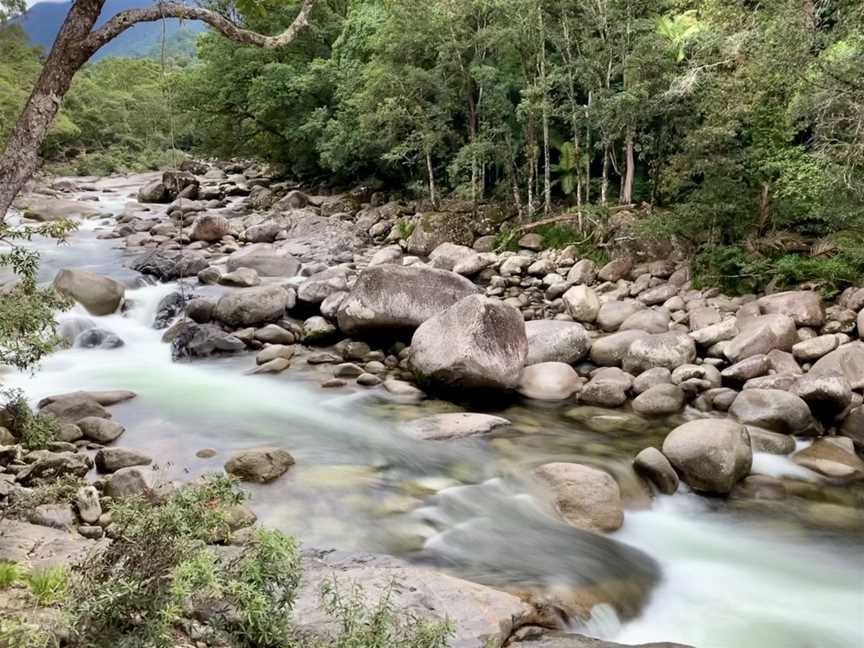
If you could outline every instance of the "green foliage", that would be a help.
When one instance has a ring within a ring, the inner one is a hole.
[[[20,566],[16,563],[3,560],[0,560],[0,588],[4,589],[9,587],[20,581],[24,573]]]
[[[391,603],[391,588],[386,590],[375,605],[370,608],[360,587],[356,586],[347,593],[340,591],[335,582],[324,584],[322,595],[324,610],[339,624],[340,632],[335,641],[329,644],[330,648],[446,648],[454,630],[450,623],[423,619],[412,616],[400,615]]]
[[[8,616],[0,620],[0,644],[5,648],[56,648],[59,644],[54,633],[17,616]]]
[[[7,499],[2,508],[2,515],[14,518],[26,518],[29,513],[38,506],[45,504],[66,503],[72,504],[79,489],[87,484],[83,478],[74,475],[66,474],[48,483],[24,490]]]
[[[6,390],[0,390],[0,395],[4,398],[5,402],[3,407],[8,428],[11,432],[26,449],[31,450],[45,449],[50,442],[55,440],[59,429],[59,425],[56,418],[33,412],[22,390]]]
[[[62,565],[50,567],[36,568],[29,572],[25,578],[31,594],[38,604],[42,606],[48,606],[60,604],[64,602],[69,591],[70,578],[68,568]]]

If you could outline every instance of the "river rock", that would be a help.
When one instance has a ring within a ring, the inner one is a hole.
[[[286,251],[267,244],[254,244],[245,247],[229,256],[226,265],[228,272],[232,272],[240,268],[248,268],[256,271],[260,277],[292,277],[297,275],[300,269],[300,262],[293,256]]]
[[[429,255],[429,260],[433,267],[453,271],[459,263],[475,257],[479,257],[479,255],[473,248],[462,245],[458,245],[450,242],[446,242],[437,246]]]
[[[721,372],[721,377],[729,381],[742,383],[752,379],[764,376],[769,373],[770,365],[767,355],[763,354],[757,354],[744,359],[728,367]]]
[[[790,291],[764,296],[757,301],[762,312],[768,314],[780,314],[790,317],[797,326],[821,327],[824,322],[824,313],[821,296],[818,292],[808,291]]]
[[[581,386],[583,381],[569,364],[558,362],[544,362],[527,366],[523,370],[518,389],[520,394],[530,399],[546,401],[558,401],[565,400],[574,394]]]
[[[740,332],[726,345],[724,352],[727,358],[734,363],[755,355],[766,354],[775,349],[789,352],[797,341],[797,333],[794,321],[784,314],[777,313],[754,317],[739,325]]]
[[[592,467],[573,463],[549,463],[536,468],[533,475],[553,489],[555,506],[560,515],[573,526],[591,531],[611,532],[620,528],[623,524],[624,516],[619,487],[614,478],[607,473]]]
[[[245,343],[235,336],[228,334],[215,324],[197,324],[187,321],[180,321],[177,329],[170,329],[175,333],[170,340],[173,360],[177,360],[209,357],[218,352],[235,353],[245,349]]]
[[[838,372],[844,376],[854,390],[864,390],[864,341],[858,341],[845,344],[820,359],[812,366],[810,373],[816,374]]]
[[[233,328],[249,327],[276,321],[284,316],[288,301],[288,294],[284,288],[274,285],[259,287],[236,291],[222,296],[217,303],[214,312],[214,318]]]
[[[633,392],[638,395],[657,385],[672,383],[672,372],[668,369],[664,367],[657,367],[643,372],[634,379],[632,387]]]
[[[62,294],[73,299],[84,306],[90,314],[98,316],[108,315],[117,311],[123,302],[125,294],[125,287],[113,279],[82,270],[76,269],[62,269],[56,275],[53,282],[54,288]]]
[[[303,341],[307,343],[318,344],[325,343],[333,338],[338,332],[336,326],[321,316],[313,316],[304,321],[303,326]]]
[[[77,510],[79,518],[86,524],[96,524],[102,514],[102,509],[98,492],[96,488],[92,486],[84,486],[77,491],[75,497],[75,506]]]
[[[337,317],[339,328],[347,335],[384,333],[391,331],[413,330],[424,322],[445,310],[463,298],[478,292],[476,286],[469,280],[455,273],[423,266],[410,266],[381,265],[367,268],[361,273],[352,289],[340,306]]]
[[[806,432],[812,426],[812,419],[810,409],[804,401],[796,395],[785,391],[769,389],[749,389],[739,393],[729,410],[729,412],[745,425],[751,425],[786,434],[798,434]]]
[[[639,339],[649,335],[646,331],[629,330],[615,333],[594,340],[591,347],[590,353],[590,357],[593,363],[600,366],[620,366],[626,353],[634,342]]]
[[[61,423],[75,423],[86,417],[111,418],[111,414],[96,400],[84,392],[76,392],[53,397],[50,401],[41,406],[40,413],[55,417]]]
[[[685,394],[679,386],[671,384],[657,384],[643,392],[633,400],[632,407],[637,413],[647,416],[662,416],[677,413],[683,409],[685,402]]]
[[[371,258],[368,265],[373,266],[387,264],[401,265],[403,257],[403,251],[397,244],[379,249]]]
[[[576,262],[569,270],[566,278],[567,282],[574,284],[583,284],[590,285],[594,283],[597,277],[597,270],[596,265],[591,259],[583,259]]]
[[[233,455],[225,464],[226,472],[245,481],[260,482],[271,482],[286,472],[295,462],[293,457],[285,449],[270,447],[265,447],[241,451]]]
[[[407,253],[422,256],[427,256],[440,245],[447,242],[459,245],[470,246],[473,242],[473,234],[464,214],[458,214],[446,212],[433,212],[416,215],[414,222],[414,228],[407,242]]]
[[[189,238],[193,241],[202,241],[210,243],[217,242],[230,233],[230,223],[224,216],[217,214],[201,214],[194,219]]]
[[[446,388],[492,390],[510,390],[518,386],[528,349],[524,321],[519,311],[507,304],[478,295],[472,295],[463,299],[419,326],[411,341],[411,363],[419,382]]]
[[[126,467],[116,471],[107,479],[105,490],[106,495],[115,499],[140,496],[151,497],[154,492],[154,488],[151,470],[138,467]]]
[[[679,477],[667,458],[657,449],[653,447],[647,447],[638,453],[634,460],[634,468],[636,472],[650,481],[662,494],[671,495],[677,491],[679,484]]]
[[[663,443],[662,451],[687,484],[695,490],[728,495],[735,483],[750,473],[752,461],[752,451],[747,428],[733,421],[718,419],[699,419],[683,424],[669,433]]]
[[[97,451],[95,458],[95,463],[98,470],[104,473],[113,473],[120,469],[133,466],[144,466],[152,464],[152,458],[145,454],[136,450],[124,448],[103,448]]]
[[[105,329],[97,328],[91,328],[79,334],[74,340],[72,346],[75,348],[108,350],[120,348],[124,345],[124,341],[114,333]]]
[[[431,415],[410,421],[401,425],[400,430],[411,437],[423,440],[438,441],[460,439],[487,434],[497,428],[511,425],[509,420],[501,417],[475,413],[461,412]]]
[[[76,524],[74,512],[70,504],[63,504],[56,503],[52,504],[44,504],[36,506],[30,513],[28,517],[28,521],[33,524],[41,526],[64,530],[72,529]]]
[[[261,281],[259,275],[254,269],[248,268],[239,268],[233,271],[223,274],[219,277],[217,283],[224,286],[244,288],[252,287],[260,285]]]
[[[111,443],[122,435],[125,430],[123,426],[114,421],[94,416],[90,416],[77,420],[76,424],[82,432],[84,438],[102,444]]]
[[[690,335],[699,346],[710,347],[720,342],[734,339],[739,333],[738,324],[736,318],[730,318],[718,323],[691,332]]]
[[[348,287],[345,269],[337,266],[314,275],[298,286],[297,294],[299,301],[310,304],[320,304],[328,297],[332,294],[346,292]]]
[[[619,328],[621,330],[639,330],[656,334],[668,332],[671,319],[668,311],[663,310],[644,309],[634,313],[622,322]]]
[[[603,331],[610,332],[618,330],[623,323],[632,315],[645,308],[644,304],[635,300],[628,300],[622,301],[614,300],[610,300],[601,305],[596,318],[596,324]]]
[[[35,486],[41,483],[50,483],[65,475],[73,475],[81,478],[92,468],[93,462],[89,457],[80,453],[68,452],[57,452],[41,451],[35,460],[17,474],[17,481],[24,486]],[[33,453],[31,452],[29,456],[32,461]]]
[[[643,371],[657,367],[665,367],[672,370],[682,365],[692,363],[696,357],[696,350],[694,342],[687,334],[670,332],[661,334],[643,335],[634,340],[627,349],[622,361],[622,365],[625,371],[637,375]]]
[[[582,389],[579,394],[580,401],[586,404],[609,408],[620,407],[627,401],[627,393],[633,383],[633,377],[629,374],[616,367],[607,367],[599,369],[592,373],[591,379]]]
[[[579,323],[554,320],[533,320],[525,323],[525,328],[528,344],[528,352],[525,364],[530,365],[546,362],[561,362],[569,364],[574,364],[583,358],[591,347],[590,337],[583,327]]]
[[[215,302],[206,298],[196,298],[188,301],[185,308],[185,314],[193,321],[200,324],[205,324],[211,321],[215,307]]]
[[[839,340],[837,335],[830,334],[808,339],[794,345],[792,349],[792,353],[795,359],[802,362],[813,362],[826,355],[835,349],[839,346]]]
[[[155,179],[141,186],[138,192],[137,197],[138,202],[143,203],[164,203],[171,202],[165,187],[162,183],[161,179]]]
[[[796,379],[789,391],[798,396],[807,403],[812,413],[819,418],[832,419],[846,410],[852,402],[852,390],[844,375],[836,371],[816,373],[812,371]]]
[[[173,200],[182,194],[186,197],[194,199],[197,195],[197,190],[200,183],[194,175],[186,171],[174,170],[168,170],[163,173],[162,179],[162,183],[169,198]],[[190,187],[194,188],[194,192],[187,191]]]
[[[134,270],[146,275],[151,275],[164,282],[174,281],[179,279],[195,277],[209,266],[207,259],[203,254],[196,252],[157,249],[139,256],[131,262],[130,267]]]
[[[844,436],[853,440],[855,446],[859,451],[864,451],[864,406],[860,405],[851,410],[840,424],[839,433]]]
[[[563,296],[564,305],[568,314],[575,320],[579,322],[595,322],[600,309],[600,302],[595,292],[591,288],[584,284],[580,284],[569,289]]]
[[[598,273],[598,277],[601,281],[616,282],[626,277],[630,272],[633,267],[633,260],[629,257],[621,257],[611,261],[602,267]]]
[[[837,439],[826,438],[818,439],[809,447],[796,453],[792,458],[795,463],[830,478],[839,479],[864,479],[864,462],[855,453],[850,444],[846,447],[839,443]]]
[[[747,426],[753,452],[760,452],[779,455],[788,455],[795,451],[796,445],[795,438],[789,435],[773,432],[752,426]]]

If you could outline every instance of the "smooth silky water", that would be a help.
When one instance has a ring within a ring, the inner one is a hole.
[[[93,318],[76,306],[59,319],[86,317],[120,336],[126,345],[114,350],[65,349],[46,359],[36,374],[3,375],[4,384],[24,389],[31,399],[74,390],[130,389],[139,397],[111,408],[112,415],[128,429],[117,444],[141,450],[154,457],[159,478],[185,480],[220,468],[232,450],[263,445],[284,445],[298,461],[285,476],[266,486],[249,486],[252,507],[262,522],[294,534],[309,546],[390,553],[444,568],[480,582],[525,592],[594,586],[630,579],[654,587],[646,606],[636,618],[622,620],[611,607],[600,604],[580,631],[623,642],[676,641],[704,648],[848,648],[864,645],[864,555],[859,538],[805,528],[766,506],[755,512],[684,492],[649,503],[628,469],[633,456],[645,445],[658,442],[675,421],[651,425],[619,412],[516,403],[499,413],[513,420],[514,428],[481,440],[424,443],[402,436],[395,427],[399,420],[458,408],[436,400],[417,405],[398,403],[368,391],[325,391],[316,386],[323,375],[299,362],[279,377],[243,375],[254,365],[254,355],[176,364],[152,324],[159,300],[178,286],[148,284],[124,267],[126,252],[114,241],[96,239],[99,220],[82,223],[65,247],[37,240],[45,280],[62,267],[79,267],[113,276],[129,285],[127,314]],[[560,524],[526,477],[533,466],[549,461],[586,461],[612,471],[621,481],[628,506],[623,529],[606,539]],[[816,479],[784,458],[756,457],[764,472]],[[119,194],[103,195],[102,208],[118,213],[126,202]],[[197,457],[195,452],[207,448],[217,451],[211,460]]]

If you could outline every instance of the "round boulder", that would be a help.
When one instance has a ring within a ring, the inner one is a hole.
[[[812,418],[810,410],[806,402],[796,395],[786,391],[774,389],[748,389],[739,393],[730,407],[729,412],[745,425],[751,425],[772,431],[790,434],[798,434],[806,431],[812,426]]]
[[[545,362],[524,367],[518,389],[519,393],[529,399],[548,401],[559,401],[567,399],[575,393],[582,385],[582,380],[570,365],[560,362]]]
[[[696,357],[695,343],[687,334],[670,332],[661,334],[644,335],[634,340],[625,353],[622,361],[624,370],[635,375],[652,368],[661,367],[673,370],[683,365],[692,363]]]
[[[232,456],[224,465],[226,472],[245,481],[260,482],[271,482],[286,472],[295,462],[293,457],[286,450],[279,448],[265,447],[241,451]]]
[[[728,495],[736,482],[749,474],[752,463],[752,451],[747,428],[733,421],[718,419],[700,419],[683,424],[668,434],[663,443],[662,451],[687,484],[695,490]]]
[[[533,320],[525,323],[525,327],[528,344],[527,365],[531,365],[548,362],[561,362],[569,364],[573,364],[584,358],[591,346],[591,341],[589,335],[581,325],[575,322],[571,322],[555,320]]]
[[[55,277],[53,285],[57,291],[83,305],[90,314],[97,316],[109,315],[117,311],[123,301],[125,293],[125,287],[113,279],[82,270],[74,269],[61,269]]]
[[[624,516],[619,487],[614,478],[606,472],[585,465],[570,463],[550,463],[538,467],[534,472],[535,477],[553,489],[555,507],[562,517],[572,526],[592,531],[610,532],[619,529],[623,525]]]
[[[278,320],[284,316],[288,301],[288,292],[280,286],[269,285],[261,287],[241,290],[222,296],[217,303],[213,315],[215,319],[233,328],[240,328],[264,324]]]

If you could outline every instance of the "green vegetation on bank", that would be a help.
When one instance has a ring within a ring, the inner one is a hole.
[[[57,630],[68,637],[69,646],[158,648],[175,646],[179,637],[194,627],[211,642],[234,647],[296,648],[444,648],[452,631],[446,623],[403,616],[392,607],[388,594],[370,607],[359,590],[343,591],[332,585],[321,592],[323,609],[331,616],[337,629],[333,639],[303,637],[294,627],[291,615],[301,580],[300,556],[294,540],[278,532],[256,527],[244,529],[242,543],[231,546],[224,544],[231,536],[236,516],[231,514],[245,497],[230,478],[215,475],[195,485],[182,487],[160,504],[137,498],[114,502],[111,508],[111,543],[94,549],[86,559],[69,569],[57,567],[26,572],[14,564],[0,563],[0,588],[26,583],[36,604],[60,608]],[[48,629],[31,626],[22,618],[9,617],[0,624],[0,646],[57,645]]]
[[[696,280],[736,292],[814,282],[830,293],[864,276],[860,230],[864,227],[864,131],[860,127],[864,93],[859,76],[864,64],[864,4],[850,0],[811,5],[794,0],[770,0],[756,4],[718,0],[437,0],[419,3],[412,0],[320,0],[312,16],[313,27],[289,48],[270,50],[241,46],[210,32],[198,38],[196,60],[163,66],[156,60],[107,60],[88,66],[76,81],[44,152],[66,172],[105,173],[171,164],[170,145],[201,155],[258,157],[276,163],[293,179],[345,186],[372,179],[417,197],[457,196],[465,199],[508,203],[521,222],[568,211],[595,216],[548,228],[550,242],[584,240],[599,256],[615,249],[614,236],[600,241],[597,232],[609,233],[610,207],[630,204],[637,226],[628,239],[658,242],[693,257]],[[39,63],[10,28],[3,28],[0,73],[0,134],[26,93],[21,84],[10,90],[10,79],[33,79]],[[299,3],[263,1],[217,4],[252,30],[276,34],[293,20]]]

